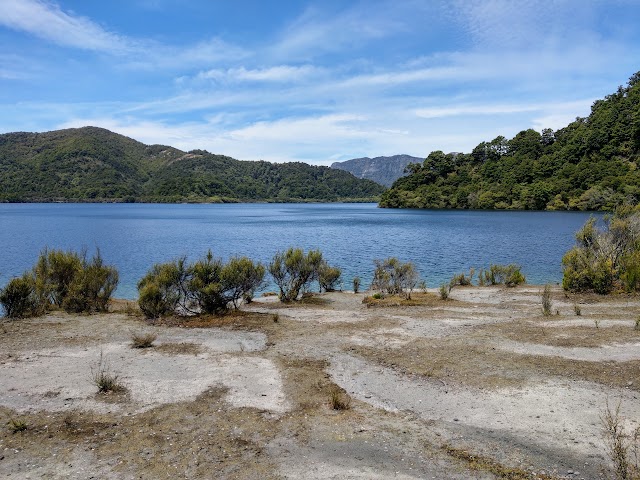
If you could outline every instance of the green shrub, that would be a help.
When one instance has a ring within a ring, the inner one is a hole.
[[[139,300],[138,301],[142,313],[148,318],[158,318],[178,311],[178,307],[186,302],[186,294],[187,272],[186,261],[183,257],[174,261],[161,264],[155,264],[145,276],[138,283]]]
[[[472,281],[475,273],[475,269],[471,268],[468,277],[463,273],[458,274],[454,275],[450,281],[450,287],[459,286],[468,286],[472,285]]]
[[[34,268],[34,272],[37,288],[40,294],[46,297],[51,304],[62,308],[63,303],[67,297],[69,289],[74,280],[83,268],[85,253],[79,254],[73,251],[51,250],[45,248],[41,253]]]
[[[338,268],[329,266],[325,261],[320,266],[318,270],[318,281],[320,288],[327,292],[335,291],[337,285],[340,280],[341,274],[341,270]]]
[[[228,263],[224,265],[221,273],[223,284],[224,284],[230,300],[236,310],[241,299],[248,303],[252,300],[255,293],[263,284],[264,278],[266,271],[265,267],[259,263],[255,263],[247,257],[235,257],[230,259]]]
[[[598,229],[594,218],[589,219],[576,234],[576,245],[563,256],[563,287],[567,290],[576,292],[583,291],[593,291],[604,295],[615,290],[636,291],[640,290],[640,213],[637,208],[619,207],[612,217],[605,218],[605,225],[603,229]]]
[[[184,258],[162,264],[156,264],[138,283],[140,309],[147,318],[158,318],[165,315],[174,314],[180,315],[189,314],[220,314],[226,312],[231,303],[237,309],[242,299],[250,299],[262,283],[266,269],[260,264],[254,264],[250,259],[243,257],[233,258],[225,265],[221,259],[215,258],[210,251],[203,258],[188,266]]]
[[[521,271],[521,267],[515,264],[501,265],[496,265],[492,264],[489,269],[483,271],[484,277],[484,281],[480,283],[487,283],[491,285],[504,285],[508,287],[514,287],[521,284],[526,283],[526,279]]]
[[[541,296],[542,308],[542,312],[544,316],[550,316],[552,313],[552,308],[553,304],[551,294],[552,294],[550,285],[546,284],[542,292]]]
[[[319,269],[323,262],[322,253],[318,250],[312,250],[305,254],[300,248],[290,248],[284,252],[279,252],[273,257],[272,261],[269,265],[269,271],[279,289],[279,297],[281,301],[288,302],[297,300],[301,293],[309,288],[311,284],[317,277]]]
[[[383,260],[374,260],[375,268],[374,275],[371,288],[387,294],[396,295],[403,295],[405,298],[410,299],[411,293],[419,281],[419,276],[414,264],[410,262],[403,263],[394,257]]]
[[[361,281],[360,277],[356,276],[353,279],[353,290],[356,295],[359,291],[360,285],[361,285]]]
[[[76,274],[70,284],[62,303],[63,308],[69,312],[103,312],[107,311],[110,299],[117,286],[119,278],[118,272],[114,267],[105,265],[99,251],[99,249],[89,263],[83,259],[81,268]]]
[[[22,277],[18,277],[10,280],[6,286],[0,290],[0,301],[8,318],[23,318],[35,316],[42,314],[45,308],[45,303],[43,298],[36,292],[34,276],[26,272]]]
[[[448,284],[444,283],[440,285],[439,290],[439,294],[441,299],[446,301],[449,297],[450,292],[452,287],[451,288],[451,284]]]

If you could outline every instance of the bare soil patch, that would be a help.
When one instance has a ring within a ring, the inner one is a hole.
[[[366,295],[341,292],[311,296],[298,303],[283,305],[274,297],[259,298],[239,312],[222,317],[169,318],[152,324],[141,319],[134,303],[118,301],[107,315],[75,316],[57,312],[38,319],[0,322],[0,475],[11,478],[229,478],[494,479],[598,478],[612,465],[606,454],[600,418],[608,402],[619,405],[626,425],[633,428],[640,423],[640,333],[632,328],[640,309],[640,300],[633,296],[568,296],[555,287],[552,299],[561,316],[543,317],[540,311],[540,286],[526,286],[510,289],[499,287],[455,287],[448,302],[439,299],[436,292],[414,293],[410,301],[393,298],[362,304]],[[89,371],[102,353],[126,388],[125,394],[98,395]],[[131,349],[131,333],[143,331],[157,336],[152,348]],[[335,409],[335,393],[349,408]],[[581,305],[582,316],[573,314],[576,301]]]

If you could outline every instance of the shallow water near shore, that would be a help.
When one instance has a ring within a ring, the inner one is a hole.
[[[43,248],[87,250],[91,255],[98,246],[107,263],[114,264],[120,272],[120,284],[115,296],[123,298],[137,298],[136,283],[155,262],[162,262],[181,256],[193,259],[200,257],[208,250],[225,259],[235,255],[244,255],[267,264],[277,251],[296,246],[306,249],[319,248],[330,263],[343,269],[344,289],[350,289],[354,275],[361,276],[363,287],[369,284],[373,270],[373,260],[392,256],[415,263],[423,279],[432,287],[471,267],[481,268],[493,263],[519,263],[529,282],[538,284],[561,281],[561,257],[574,243],[574,234],[592,214],[581,212],[449,211],[393,209],[380,209],[374,204],[231,204],[225,205],[175,204],[0,204],[0,285],[31,268]]]

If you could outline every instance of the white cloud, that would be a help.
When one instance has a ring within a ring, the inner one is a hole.
[[[0,24],[13,29],[23,31],[60,45],[82,49],[115,53],[123,53],[130,50],[132,46],[129,41],[113,33],[109,32],[89,19],[63,12],[58,5],[49,2],[38,0],[0,0]]]
[[[476,105],[451,105],[435,107],[422,108],[415,111],[416,115],[422,118],[439,118],[453,116],[499,115],[504,115],[527,112],[537,112],[539,113],[546,112],[546,118],[554,118],[558,116],[564,116],[568,112],[578,112],[583,110],[591,105],[595,99],[586,99],[577,101],[565,102],[520,104],[516,103],[512,104],[496,104],[496,103]],[[576,114],[572,115],[575,119]]]
[[[194,79],[198,80],[236,81],[275,82],[293,82],[298,81],[321,74],[323,70],[311,65],[294,66],[288,65],[277,65],[271,67],[259,69],[248,69],[244,67],[230,68],[226,70],[214,69],[198,73]]]

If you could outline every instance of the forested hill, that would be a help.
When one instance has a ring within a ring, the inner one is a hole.
[[[348,172],[300,163],[273,164],[262,161],[241,161],[200,150],[185,152],[163,145],[148,145],[95,126],[40,133],[11,133],[0,135],[0,201],[22,202],[79,201],[206,202],[237,201],[344,201],[373,200],[383,192],[383,187],[371,181],[358,179]]]
[[[623,203],[639,204],[640,194],[640,71],[631,77],[629,83],[604,99],[594,102],[591,113],[587,118],[580,118],[558,131],[547,129],[539,133],[531,129],[522,131],[510,140],[500,136],[489,142],[482,142],[469,154],[445,154],[439,151],[432,152],[423,163],[409,165],[412,174],[397,180],[382,196],[380,207],[489,209],[610,210]]]

